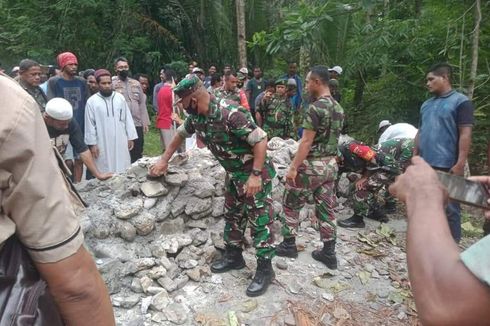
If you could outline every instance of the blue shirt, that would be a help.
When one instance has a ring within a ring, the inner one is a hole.
[[[48,80],[47,94],[48,100],[57,97],[66,99],[73,106],[73,116],[79,125],[82,132],[84,132],[85,118],[85,107],[89,94],[88,87],[85,80],[79,77],[76,77],[71,80],[67,80],[59,76],[55,76]]]
[[[430,98],[423,103],[420,110],[421,120],[419,131],[419,150],[420,154],[430,165],[434,167],[450,169],[454,166],[458,159],[459,151],[459,127],[469,125],[473,125],[474,121],[473,112],[473,105],[465,95],[454,90],[446,94]]]

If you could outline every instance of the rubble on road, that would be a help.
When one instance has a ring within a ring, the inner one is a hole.
[[[109,289],[118,325],[250,325],[333,325],[337,324],[400,325],[416,320],[415,308],[409,287],[404,249],[405,220],[392,218],[387,225],[367,220],[367,229],[359,232],[339,228],[337,250],[340,269],[332,272],[311,257],[311,252],[321,245],[314,220],[314,209],[309,205],[300,213],[302,221],[297,242],[300,257],[294,259],[274,258],[276,279],[265,295],[252,299],[246,297],[245,290],[253,275],[256,263],[250,235],[246,234],[245,243],[249,245],[244,252],[247,268],[222,274],[212,274],[208,266],[220,254],[224,246],[222,238],[226,173],[207,149],[194,149],[185,156],[175,156],[169,167],[168,175],[158,178],[147,178],[147,168],[157,158],[143,158],[131,166],[128,171],[103,182],[94,179],[77,185],[81,196],[90,206],[79,213],[88,248],[94,256],[97,266]],[[283,178],[298,146],[295,141],[273,138],[268,145],[268,150],[279,176],[273,180],[274,209],[278,213],[282,210]],[[345,199],[340,199],[338,218],[346,218],[351,212]],[[273,230],[277,235],[276,242],[280,242],[280,223],[276,220]],[[346,180],[341,180],[341,186],[346,187]]]

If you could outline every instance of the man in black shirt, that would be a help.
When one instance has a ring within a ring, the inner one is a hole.
[[[76,120],[72,119],[73,115],[73,110],[70,103],[66,100],[62,98],[52,98],[46,105],[46,109],[43,116],[53,146],[57,148],[60,154],[63,155],[69,142],[70,142],[74,150],[74,151],[80,155],[80,158],[87,167],[87,168],[98,180],[105,180],[112,177],[112,173],[100,173],[97,168],[94,162],[90,151],[87,145],[85,144],[83,135],[79,126]]]

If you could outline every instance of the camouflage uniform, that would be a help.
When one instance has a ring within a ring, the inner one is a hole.
[[[189,115],[183,124],[178,129],[178,133],[183,137],[188,137],[194,133],[204,143],[227,172],[227,190],[225,195],[226,221],[224,232],[224,241],[231,246],[241,246],[244,232],[248,221],[251,225],[251,230],[257,257],[271,259],[274,255],[273,239],[270,229],[273,221],[272,206],[272,178],[276,175],[272,163],[267,158],[262,171],[262,190],[253,197],[246,197],[245,185],[253,169],[253,146],[267,136],[265,132],[256,126],[257,125],[243,114],[244,109],[229,103],[225,108],[215,99],[210,99],[209,116],[197,115]]]
[[[335,201],[335,182],[338,170],[336,159],[338,138],[343,125],[343,108],[330,97],[321,97],[309,105],[306,109],[302,128],[317,132],[306,160],[297,168],[296,186],[286,185],[283,201],[284,211],[281,216],[282,222],[282,235],[286,238],[296,237],[299,220],[299,213],[305,203],[308,196],[313,193],[316,209],[316,216],[320,225],[320,236],[322,241],[336,240],[336,224],[334,211]]]
[[[392,139],[377,145],[373,149],[376,154],[376,164],[384,169],[376,171],[373,175],[369,176],[365,189],[355,191],[353,198],[353,208],[355,214],[362,217],[366,217],[371,213],[377,209],[376,193],[384,186],[388,185],[394,181],[395,176],[402,173],[406,168],[409,165],[414,145],[413,139]]]
[[[33,87],[26,84],[23,80],[19,79],[18,81],[19,83],[25,91],[31,95],[38,105],[41,112],[44,112],[47,101],[47,97],[39,86]]]
[[[258,111],[263,118],[263,129],[267,134],[269,139],[275,137],[279,137],[284,139],[289,138],[294,138],[294,134],[291,116],[292,112],[290,99],[285,96],[278,96],[276,93],[271,100],[259,106]]]

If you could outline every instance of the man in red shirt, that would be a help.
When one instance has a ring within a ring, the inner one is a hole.
[[[160,137],[162,149],[166,149],[170,143],[176,131],[176,128],[174,128],[174,123],[172,119],[173,107],[173,92],[172,87],[174,83],[175,73],[171,70],[166,70],[164,84],[158,92],[157,97],[158,108],[156,122],[156,126],[160,131]]]

